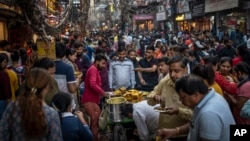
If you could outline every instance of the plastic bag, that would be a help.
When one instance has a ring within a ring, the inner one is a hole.
[[[105,131],[107,129],[108,115],[108,111],[107,106],[104,106],[104,107],[99,117],[99,121],[98,125],[99,123],[99,128],[103,131]]]

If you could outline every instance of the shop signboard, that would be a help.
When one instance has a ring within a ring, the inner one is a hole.
[[[142,15],[134,15],[133,18],[134,21],[145,20],[153,20],[154,18],[154,16],[152,15],[146,15],[140,14]]]
[[[160,13],[156,13],[156,21],[162,21],[166,20],[166,12],[158,12]]]
[[[238,7],[239,3],[239,0],[205,0],[205,13],[220,11],[222,10],[229,9],[233,8]]]
[[[190,11],[189,6],[189,0],[179,0],[178,3],[177,9],[179,14],[181,13],[185,13]]]
[[[190,1],[190,3],[189,3],[192,15],[193,19],[195,17],[201,17],[205,15],[205,1],[200,0],[202,1]]]
[[[47,43],[43,41],[39,41],[37,42],[37,46],[38,52],[37,50],[38,58],[46,57],[51,59],[54,60],[56,59],[56,55],[55,42],[49,42]]]

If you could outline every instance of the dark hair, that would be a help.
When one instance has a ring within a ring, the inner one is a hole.
[[[70,55],[74,55],[76,52],[74,48],[68,48],[66,51],[66,57],[68,57]]]
[[[101,46],[102,45],[102,41],[100,40],[98,40],[98,46]]]
[[[163,58],[159,58],[157,62],[158,62],[158,64],[161,62],[163,62],[168,65],[169,58],[165,57],[161,57]]]
[[[34,43],[32,42],[34,41],[28,40],[30,41],[26,41],[26,44],[30,47],[32,47]]]
[[[103,60],[107,61],[107,57],[103,54],[99,53],[100,54],[96,54],[95,57],[95,61],[94,62]]]
[[[5,59],[7,62],[7,58],[9,58],[5,56],[8,56],[4,53],[0,53],[0,65]],[[0,67],[0,71],[4,69],[6,68],[2,68],[1,64]]]
[[[34,62],[33,66],[31,67],[34,68],[42,68],[48,70],[50,68],[56,67],[55,66],[55,62],[52,60],[48,58],[44,57],[45,58],[41,58]]]
[[[169,65],[173,64],[174,63],[180,62],[181,63],[181,67],[184,68],[188,67],[187,66],[188,60],[184,57],[181,55],[177,55],[169,59],[168,64]]]
[[[59,42],[57,42],[56,45],[56,57],[59,58],[63,58],[66,54],[66,47],[63,43]]]
[[[99,48],[97,48],[95,54],[105,54],[106,53],[105,49]]]
[[[214,83],[215,75],[215,74],[211,65],[212,64],[208,65],[197,64],[193,69],[192,72],[192,74],[194,74],[201,77],[206,80],[207,80],[208,84],[211,85]]]
[[[19,49],[20,56],[21,58],[22,64],[26,64],[25,63],[28,58],[28,56],[25,48],[20,48],[22,49]]]
[[[230,41],[231,41],[233,40],[227,37],[225,38],[224,39],[224,44],[226,44]]]
[[[33,68],[27,73],[25,83],[24,82],[25,87],[24,91],[22,93],[17,99],[16,101],[17,103],[14,108],[20,109],[20,113],[21,121],[24,132],[25,137],[28,138],[39,138],[45,136],[47,132],[48,127],[46,119],[46,116],[43,109],[43,102],[41,93],[48,85],[51,80],[51,77],[49,73],[44,69],[37,68]]]
[[[195,53],[194,50],[189,50],[188,53],[189,56],[194,57],[195,57]]]
[[[37,48],[37,44],[34,44],[30,47],[34,50],[37,51],[38,49]]]
[[[5,59],[6,61],[6,58],[4,54],[5,53],[0,53],[0,63],[2,63]]]
[[[18,61],[20,56],[18,50],[14,50],[11,54],[11,60],[14,62]]]
[[[126,48],[121,46],[119,47],[118,48],[117,52],[119,53],[123,51],[126,51]]]
[[[238,50],[239,56],[243,57],[242,58],[242,61],[246,62],[249,66],[250,64],[250,54],[248,49],[246,45],[242,44],[243,45],[239,45],[237,48],[237,52]]]
[[[240,72],[246,74],[250,76],[250,67],[247,63],[243,62],[238,63],[234,68],[234,70],[236,73]]]
[[[189,95],[193,95],[194,93],[198,92],[203,95],[207,94],[209,90],[208,91],[208,87],[204,82],[201,77],[191,74],[187,75],[186,75],[177,80],[175,84],[175,89],[178,93],[182,90],[184,92]]]
[[[128,52],[128,56],[131,52],[135,52],[136,54],[136,51],[132,49],[133,50],[129,50]]]
[[[229,62],[232,67],[233,65],[233,63],[231,58],[229,57],[222,57],[219,62],[219,65],[223,64],[221,63]]]
[[[0,43],[0,48],[4,48],[5,46],[10,45],[9,41],[5,40],[1,40]]]
[[[9,60],[8,55],[5,53],[0,53],[0,55],[3,57],[0,61],[0,63],[4,61],[5,59],[8,63]]]
[[[73,35],[74,39],[76,39],[82,35],[79,34],[75,34]]]
[[[62,114],[63,112],[67,112],[68,109],[71,104],[72,100],[72,96],[71,98],[70,94],[63,92],[58,92],[57,94],[53,96],[51,103],[52,103],[52,107],[57,111],[58,111],[58,112],[60,116],[60,121],[62,117],[61,113]]]
[[[237,74],[238,73],[240,72],[245,74],[248,75],[248,79],[244,80],[243,80],[238,84],[238,88],[239,87],[245,83],[246,82],[250,80],[249,76],[250,78],[250,67],[247,63],[243,62],[238,63],[234,68],[234,70]]]
[[[119,41],[118,44],[119,49],[120,47],[125,48],[126,44],[124,41]]]
[[[84,47],[84,44],[80,42],[75,42],[74,45],[75,50],[76,49],[80,47]]]
[[[206,56],[202,58],[204,59],[203,60],[206,65],[209,64],[214,65],[212,66],[216,66],[218,62],[218,58],[215,56]]]
[[[148,46],[146,49],[146,50],[150,50],[155,51],[155,50],[154,46],[150,45],[152,46]]]

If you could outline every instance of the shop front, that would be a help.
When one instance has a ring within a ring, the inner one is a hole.
[[[166,12],[165,11],[163,12],[156,13],[156,20],[158,24],[158,28],[156,29],[161,30],[165,30],[166,26],[165,27],[166,19]]]
[[[154,29],[154,16],[149,14],[147,15],[134,15],[133,18],[133,31],[136,30],[143,30],[152,31],[150,30]]]
[[[228,31],[229,35],[230,33],[230,32],[234,31],[236,25],[240,25],[240,30],[244,32],[245,30],[246,32],[247,11],[242,8],[241,7],[239,1],[240,0],[217,0],[215,1],[205,0],[205,11],[206,15],[209,14],[214,13],[214,15],[216,15],[215,19],[217,26],[218,27],[222,27],[223,30]]]
[[[17,8],[13,6],[10,6],[6,1],[0,0],[0,40],[8,40],[8,36],[9,34],[8,27],[11,20],[12,22],[12,18],[14,18],[19,15],[21,15],[20,9]]]
[[[178,14],[175,19],[177,22],[179,30],[184,31],[190,31],[192,26],[191,27],[192,19],[191,21],[192,17],[192,16],[190,12],[189,1],[187,0],[179,0],[178,3],[177,8],[177,12]]]
[[[221,15],[219,21],[220,19],[220,24],[223,28],[228,30],[229,34],[230,32],[235,30],[235,26],[238,25],[240,26],[240,31],[245,32],[246,30],[246,21],[247,21],[246,17],[247,15],[245,11],[234,10],[230,11],[232,10],[228,11],[224,11]]]
[[[192,20],[188,18],[185,18],[186,14],[181,14],[177,15],[175,19],[178,25],[179,30],[184,31],[190,31],[192,28]]]
[[[191,1],[190,3],[190,7],[192,16],[191,31],[197,31],[212,30],[212,29],[214,22],[214,15],[210,15],[210,14],[205,15],[205,1]]]

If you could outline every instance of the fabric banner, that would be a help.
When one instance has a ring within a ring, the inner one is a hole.
[[[220,11],[222,10],[229,9],[233,8],[238,7],[239,3],[239,1],[237,0],[205,0],[205,13]]]

